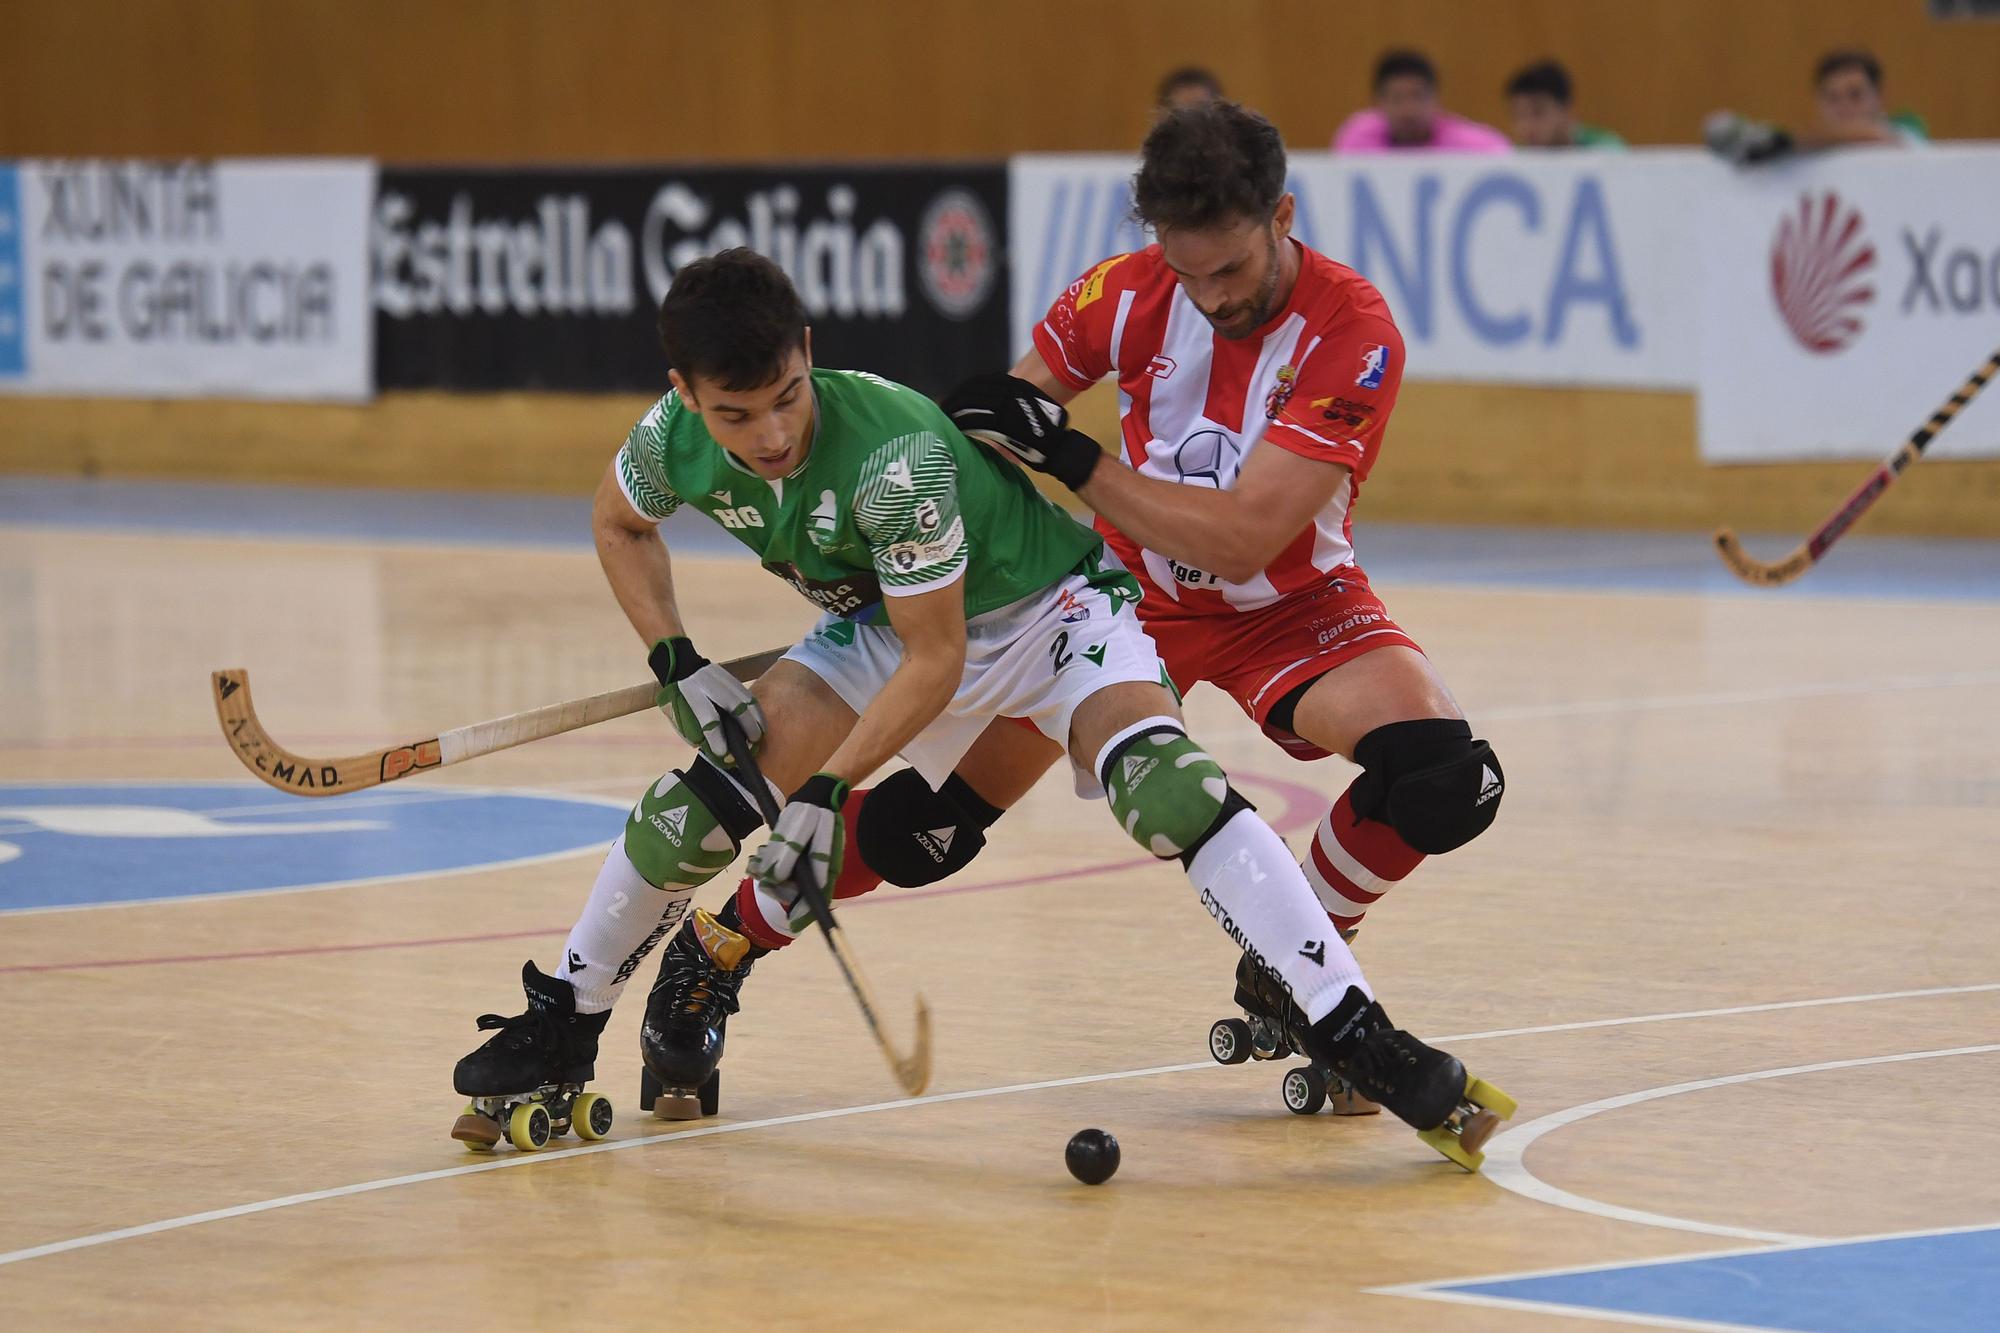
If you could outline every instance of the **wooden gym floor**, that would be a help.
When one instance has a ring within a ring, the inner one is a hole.
[[[643,677],[643,658],[577,541],[513,540],[495,509],[414,541],[359,514],[348,536],[272,518],[258,491],[209,495],[237,536],[78,516],[89,504],[18,506],[0,530],[0,1040],[13,1096],[0,1169],[0,1326],[41,1327],[1091,1327],[1531,1328],[1638,1320],[1678,1327],[1988,1327],[2000,1268],[2000,1182],[1991,1121],[2000,1097],[2000,558],[1993,547],[1894,548],[1857,539],[1791,591],[1718,586],[1698,536],[1518,539],[1502,560],[1474,537],[1382,540],[1410,558],[1374,563],[1392,610],[1426,645],[1508,767],[1507,807],[1489,837],[1424,867],[1371,915],[1358,949],[1391,1012],[1521,1100],[1482,1177],[1451,1168],[1395,1122],[1288,1115],[1276,1065],[1213,1066],[1204,1034],[1227,1007],[1233,951],[1172,867],[1146,861],[1053,777],[1009,815],[976,865],[937,890],[878,893],[848,911],[852,940],[901,1032],[918,989],[938,1020],[933,1094],[901,1102],[818,942],[761,964],[731,1037],[720,1118],[690,1128],[638,1114],[636,1032],[648,965],[609,1028],[597,1079],[620,1113],[607,1143],[476,1159],[450,1140],[452,1063],[477,1042],[476,1014],[518,1011],[521,959],[551,963],[625,802],[683,754],[660,718],[633,718],[345,800],[309,803],[249,784],[214,730],[204,673],[247,665],[272,734],[302,752],[346,753]],[[1219,695],[1192,697],[1190,724],[1295,845],[1350,770],[1286,760]],[[696,555],[679,567],[692,622],[711,655],[745,653],[797,635],[810,609],[744,561]],[[1094,1190],[1064,1174],[1064,1140],[1090,1124],[1119,1136],[1123,1170]],[[1958,569],[1942,597],[1924,582],[1925,561]]]

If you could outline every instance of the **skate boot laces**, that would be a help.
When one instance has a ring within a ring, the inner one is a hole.
[[[1399,1078],[1417,1073],[1420,1062],[1413,1038],[1399,1029],[1387,1028],[1370,1033],[1345,1064],[1348,1075],[1364,1092],[1377,1091],[1394,1096],[1397,1090]]]
[[[506,1050],[525,1050],[540,1046],[552,1048],[558,1044],[557,1020],[545,1010],[531,1006],[526,1012],[511,1017],[492,1013],[480,1015],[475,1022],[479,1031],[494,1030],[500,1034],[488,1044]]]

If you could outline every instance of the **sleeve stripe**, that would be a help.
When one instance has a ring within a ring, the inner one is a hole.
[[[620,491],[635,514],[643,520],[656,525],[664,520],[655,517],[644,509],[634,495],[627,478],[628,468],[621,464],[616,471]]]
[[[1082,389],[1090,387],[1096,381],[1074,367],[1070,361],[1060,338],[1045,319],[1036,329],[1037,350],[1042,352],[1045,364],[1047,364],[1047,349],[1052,348],[1062,363],[1061,369],[1050,365],[1052,371],[1063,376],[1070,386]]]
[[[1355,440],[1341,441],[1327,438],[1294,423],[1281,421],[1272,424],[1272,429],[1287,429],[1298,433],[1329,447],[1338,448],[1346,446],[1361,447],[1360,442]]]
[[[961,560],[956,568],[947,573],[921,583],[893,585],[885,581],[880,584],[884,596],[907,596],[932,591],[947,586],[964,578],[969,567],[968,562]]]

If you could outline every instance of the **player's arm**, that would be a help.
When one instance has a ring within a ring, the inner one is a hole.
[[[640,514],[620,483],[620,460],[615,458],[601,479],[593,498],[591,525],[598,558],[619,606],[645,644],[684,636],[685,631],[677,609],[668,550],[658,531],[657,521]]]
[[[1117,529],[1142,546],[1235,584],[1249,580],[1265,569],[1332,499],[1351,471],[1345,464],[1306,457],[1264,442],[1253,449],[1232,489],[1213,490],[1146,477],[1117,459],[1105,456],[1076,493]]]
[[[822,769],[850,785],[864,780],[927,727],[950,704],[963,676],[967,647],[962,569],[949,583],[909,595],[885,595],[887,615],[903,646],[903,659]]]

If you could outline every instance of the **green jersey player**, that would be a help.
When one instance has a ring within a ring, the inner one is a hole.
[[[592,521],[604,570],[661,683],[660,704],[699,755],[643,792],[608,855],[553,976],[525,964],[526,1014],[479,1020],[499,1033],[457,1065],[456,1089],[474,1100],[453,1134],[480,1147],[498,1141],[503,1113],[516,1146],[532,1146],[534,1110],[595,1133],[600,1101],[583,1101],[609,1009],[651,946],[678,927],[646,1010],[641,1053],[672,1114],[712,1110],[725,1021],[752,958],[802,929],[805,910],[787,887],[802,857],[819,883],[836,887],[843,856],[847,791],[900,752],[933,790],[995,719],[1014,719],[1067,749],[1080,795],[1106,798],[1119,827],[1154,856],[1180,861],[1212,918],[1281,981],[1295,1009],[1294,1036],[1312,1057],[1381,1086],[1383,1104],[1428,1128],[1457,1108],[1469,1085],[1461,1063],[1392,1028],[1288,850],[1185,731],[1156,653],[1133,613],[1138,589],[1092,534],[1042,497],[1019,472],[970,441],[922,395],[870,375],[813,369],[803,308],[782,270],[742,248],[683,267],[662,304],[658,325],[673,388],[630,434],[597,493]],[[695,651],[676,605],[669,556],[655,525],[683,504],[702,509],[824,612],[816,628],[750,689]],[[762,821],[721,735],[725,713],[741,724],[775,790],[790,793],[769,838],[750,859],[752,887],[714,914],[688,911],[697,887],[725,870]]]

